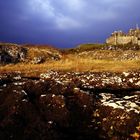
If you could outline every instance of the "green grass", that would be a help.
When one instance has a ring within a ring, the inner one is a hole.
[[[63,50],[63,52],[68,53],[77,53],[85,51],[99,50],[103,47],[107,45],[105,44],[95,44],[90,43],[86,44],[81,44],[74,48],[66,49]]]

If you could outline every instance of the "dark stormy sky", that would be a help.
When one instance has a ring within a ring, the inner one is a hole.
[[[140,0],[0,0],[0,41],[3,42],[23,43],[44,44],[49,44],[53,45],[57,47],[73,47],[81,43],[93,43],[105,42],[105,39],[115,30],[123,30],[125,33],[130,28],[135,28],[136,24],[140,24]]]

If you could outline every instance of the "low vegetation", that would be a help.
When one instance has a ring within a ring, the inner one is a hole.
[[[75,58],[59,60],[60,61],[51,61],[41,64],[27,64],[21,63],[15,64],[11,64],[0,67],[0,73],[14,72],[19,71],[24,74],[26,75],[35,76],[39,75],[39,74],[47,71],[48,70],[52,70],[69,71],[81,71],[79,72],[85,71],[89,71],[100,72],[105,71],[116,72],[131,71],[140,69],[140,60],[129,60],[121,61],[103,60],[93,60],[92,58],[90,59],[77,59],[75,56]]]
[[[54,48],[50,46],[46,46],[40,45],[42,46],[36,45],[23,45],[21,46],[27,48],[28,51],[26,61],[15,64],[11,64],[3,65],[0,66],[0,73],[6,73],[18,71],[26,75],[31,75],[35,76],[41,74],[39,73],[45,72],[48,70],[70,71],[81,71],[79,72],[86,71],[92,71],[97,72],[108,71],[113,72],[132,71],[139,70],[140,68],[140,51],[138,50],[133,50],[129,49],[123,50],[118,49],[116,50],[112,50],[113,46],[110,51],[109,49],[104,49],[107,47],[106,44],[82,44],[75,48],[71,49],[63,50],[59,50]],[[30,62],[35,58],[37,58],[40,57],[44,59],[44,61],[38,64],[32,63]],[[118,48],[121,46],[117,46]]]
[[[104,50],[116,50],[114,51],[118,50],[120,51],[120,50],[124,51],[129,50],[137,51],[140,50],[140,46],[138,45],[127,44],[121,45],[116,45],[102,44],[97,44],[90,43],[86,44],[81,44],[74,48],[68,49],[64,49],[63,52],[68,53],[79,53],[87,51],[87,52],[92,51],[99,50],[103,51]]]
[[[89,51],[97,50],[101,49],[107,45],[105,44],[93,44],[89,43],[87,44],[82,44],[77,46],[77,47],[67,50],[69,53],[77,52],[80,53],[78,52]]]

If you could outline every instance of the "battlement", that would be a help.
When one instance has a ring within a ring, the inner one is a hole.
[[[121,31],[114,31],[109,38],[106,39],[106,43],[108,44],[115,45],[120,45],[129,44],[133,44],[140,45],[140,30],[138,27],[135,29],[131,29],[127,32],[129,33],[125,33],[120,30]]]

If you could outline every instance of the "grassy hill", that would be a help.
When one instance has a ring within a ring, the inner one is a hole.
[[[140,51],[139,46],[133,46],[129,45],[121,46],[108,46],[105,44],[82,44],[77,46],[77,47],[70,49],[61,50],[48,45],[35,45],[27,44],[25,45],[19,45],[19,47],[21,46],[27,49],[27,57],[25,62],[21,62],[16,64],[10,64],[3,66],[0,67],[0,73],[11,72],[19,71],[25,74],[26,75],[37,75],[48,70],[70,71],[94,71],[98,72],[109,71],[117,72],[128,71],[135,71],[140,69]],[[36,58],[40,58],[40,56],[43,60],[41,63],[37,64],[31,62]]]

